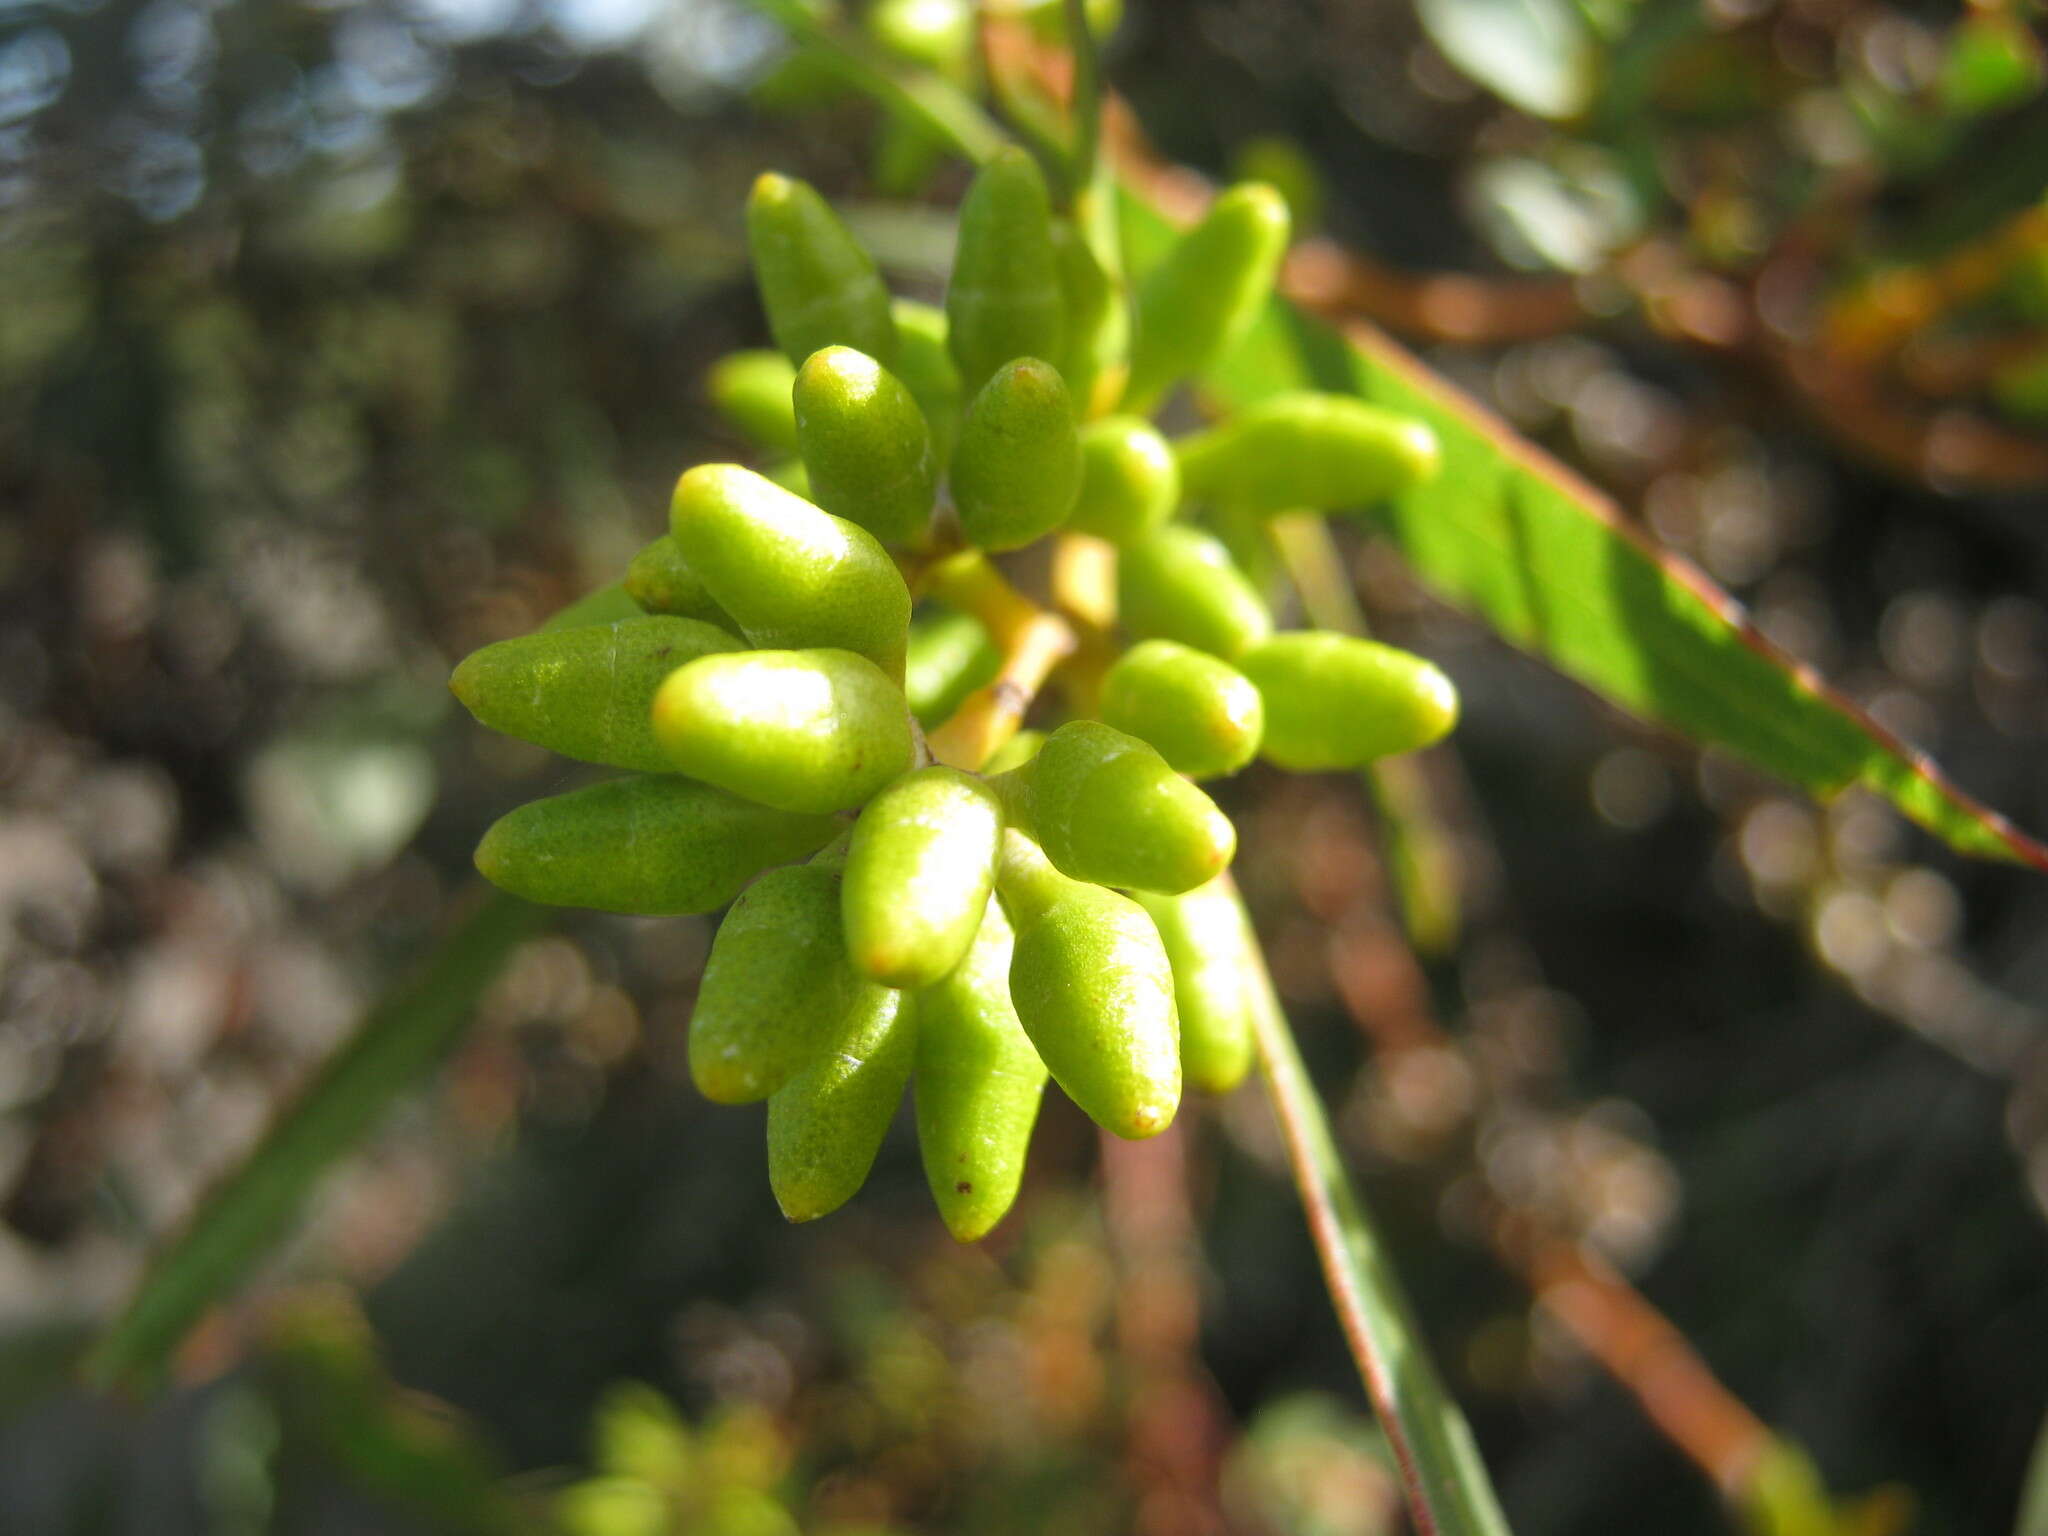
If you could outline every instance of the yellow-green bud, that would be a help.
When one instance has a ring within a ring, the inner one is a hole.
[[[801,651],[754,651],[704,657],[673,672],[661,686],[653,703],[654,735],[676,769],[753,801],[786,810],[821,814],[857,806],[911,766],[914,748],[907,706],[900,690],[866,658],[844,650],[817,649]]]
[[[582,761],[657,773],[671,773],[673,766],[654,738],[648,710],[662,680],[679,665],[703,656],[741,650],[740,642],[724,631],[692,619],[645,615],[611,623],[537,632],[485,646],[464,659],[452,673],[449,687],[478,721],[489,728]]]
[[[1118,415],[1090,422],[1080,430],[1083,481],[1067,527],[1124,545],[1142,540],[1168,521],[1180,501],[1180,473],[1174,454],[1157,430],[1140,418]]]
[[[758,446],[787,454],[797,451],[796,428],[791,398],[796,368],[780,351],[757,349],[729,353],[712,366],[709,375],[709,394],[714,407],[731,424]]]
[[[1103,679],[1100,714],[1104,723],[1153,745],[1174,770],[1198,780],[1234,774],[1256,755],[1263,728],[1263,704],[1257,688],[1242,673],[1212,655],[1171,641],[1147,640],[1131,648],[1110,669]]]
[[[914,1097],[921,1154],[932,1193],[949,1231],[962,1242],[978,1241],[1005,1215],[1016,1197],[1048,1073],[1021,1025],[1009,991],[1014,935],[999,903],[990,901],[967,957],[946,977],[917,994],[918,1034]]]
[[[1187,1086],[1208,1093],[1227,1093],[1247,1075],[1256,1053],[1250,994],[1255,940],[1249,932],[1239,900],[1228,884],[1219,880],[1174,898],[1135,892],[1135,898],[1154,919],[1174,972],[1183,1080]]]
[[[1261,753],[1272,762],[1297,772],[1350,768],[1428,745],[1446,735],[1456,722],[1459,702],[1451,681],[1428,660],[1397,648],[1340,634],[1310,631],[1279,634],[1246,652],[1237,663],[1262,693],[1266,721]]]
[[[841,647],[868,657],[894,679],[902,676],[910,603],[908,590],[894,561],[873,535],[736,465],[711,464],[691,468],[678,480],[671,506],[671,534],[714,600],[739,624],[746,639],[758,647],[782,649]]]
[[[918,722],[929,730],[951,716],[971,692],[992,682],[1001,664],[1001,654],[980,622],[967,614],[948,611],[914,622],[910,631],[904,693]]]
[[[846,960],[840,922],[840,875],[815,862],[771,869],[741,895],[720,924],[705,964],[689,1028],[689,1064],[698,1091],[717,1103],[738,1104],[765,1099],[804,1066],[827,1051],[872,990],[861,983]]]
[[[953,454],[951,486],[963,534],[969,543],[990,552],[1021,548],[1059,527],[1071,512],[1080,486],[1081,466],[1079,441],[1065,386],[1054,366],[1033,357],[1021,357],[999,368],[970,404]]]
[[[1005,785],[1044,853],[1061,873],[1076,880],[1169,893],[1182,892],[1208,881],[1227,867],[1236,849],[1233,824],[1202,791],[1172,770],[1158,752],[1141,740],[1096,721],[1071,721],[1049,735],[1036,756]]]
[[[770,1097],[767,1128],[767,1158],[770,1186],[786,1219],[806,1222],[834,1211],[861,1188],[897,1108],[916,1058],[916,1012],[911,995],[865,984],[852,1017],[825,1052],[803,1067]]]
[[[525,804],[490,827],[475,853],[476,868],[496,886],[532,902],[645,915],[670,915],[711,911],[727,903],[759,870],[819,848],[833,836],[839,823],[828,817],[792,814],[744,801],[711,786],[673,775],[627,777]]]
[[[860,525],[885,543],[908,544],[923,536],[933,508],[939,470],[926,424],[908,388],[872,358],[851,348],[834,346],[813,354],[797,373],[794,389],[797,434],[808,473],[812,500],[829,513]]]
[[[710,595],[671,536],[664,534],[644,546],[631,560],[623,585],[625,593],[639,608],[650,614],[667,614],[698,620],[736,634],[740,628]]]
[[[1003,812],[995,792],[979,779],[946,766],[931,766],[906,775],[883,789],[866,805],[854,829],[843,889],[846,947],[858,972],[891,987],[914,988],[933,984],[961,961],[979,926],[993,880]]]
[[[1130,1140],[1156,1135],[1170,1124],[1178,1107],[1181,1082],[1172,972],[1156,928],[1142,907],[1110,890],[1063,877],[1029,840],[1014,830],[1006,831],[997,887],[1016,934],[1009,985],[1018,1019],[1040,1058],[1069,1097],[1100,1126]]]
[[[1289,234],[1288,210],[1278,191],[1251,181],[1229,188],[1217,197],[1201,221],[1184,234],[1138,287],[1130,372],[1122,409],[1135,414],[1149,414],[1176,383],[1208,366],[1240,338],[1270,295]]]
[[[942,464],[949,463],[964,403],[964,389],[949,350],[945,314],[934,306],[899,298],[891,304],[899,340],[894,372],[912,394],[930,431],[936,460]]]
[[[895,338],[889,296],[873,260],[820,195],[804,181],[771,173],[757,177],[747,205],[747,226],[754,268],[769,326],[777,345],[793,365],[799,365],[814,351],[832,344],[850,345],[886,363],[894,358]]]
[[[1050,204],[1043,174],[1029,152],[1013,146],[998,151],[978,172],[960,208],[958,245],[945,303],[949,344],[966,389],[976,390],[1005,364],[1019,357],[1060,358],[1066,343],[1065,300],[1052,241]]]
[[[1265,515],[1299,508],[1328,511],[1365,507],[1400,494],[1434,474],[1438,461],[1437,441],[1427,423],[1342,395],[1303,391],[1268,397],[1216,426],[1175,444],[1187,497]]]
[[[1184,524],[1169,524],[1120,553],[1118,567],[1118,611],[1121,624],[1135,637],[1173,640],[1229,660],[1272,633],[1272,619],[1265,602],[1217,538]]]

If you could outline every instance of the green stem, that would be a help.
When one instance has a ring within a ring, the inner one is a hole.
[[[1250,961],[1248,984],[1261,1065],[1328,1288],[1346,1339],[1402,1477],[1412,1520],[1419,1536],[1508,1536],[1508,1528],[1465,1419],[1436,1373],[1378,1235],[1352,1186],[1256,943],[1246,946]]]
[[[935,73],[895,61],[854,28],[819,16],[802,0],[746,0],[752,8],[779,24],[794,38],[821,50],[850,85],[882,104],[924,124],[953,151],[978,166],[1009,142],[1007,136],[964,91]]]
[[[1093,182],[1097,163],[1101,121],[1101,85],[1096,42],[1086,16],[1085,0],[1065,0],[1067,27],[1074,64],[1072,102],[1075,136],[1072,177],[1077,194]]]

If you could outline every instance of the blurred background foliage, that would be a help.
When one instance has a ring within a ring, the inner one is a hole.
[[[1363,1409],[1257,1089],[1191,1111],[1169,1139],[1106,1150],[1065,1102],[1049,1099],[1021,1209],[982,1249],[957,1249],[931,1215],[908,1139],[892,1139],[861,1199],[818,1229],[785,1229],[759,1177],[758,1120],[695,1099],[679,1051],[709,924],[573,915],[518,948],[449,1066],[327,1184],[256,1289],[215,1312],[179,1355],[174,1389],[138,1404],[70,1385],[77,1345],[124,1300],[142,1262],[460,905],[481,828],[561,778],[545,754],[459,723],[443,688],[449,662],[606,580],[659,524],[678,469],[743,451],[703,404],[705,364],[764,335],[744,266],[740,204],[759,169],[797,170],[845,201],[907,290],[929,295],[947,256],[927,210],[958,196],[958,165],[869,163],[877,112],[808,68],[771,23],[727,0],[10,0],[0,7],[0,1441],[0,1528],[11,1533],[558,1530],[577,1536],[695,1532],[1398,1531],[1398,1488]],[[1863,1501],[1844,1530],[2008,1531],[2048,1392],[2048,904],[2037,876],[1954,860],[1865,797],[1820,810],[1726,760],[1642,730],[1439,606],[1368,538],[1343,546],[1378,630],[1443,661],[1467,698],[1465,728],[1422,772],[1465,917],[1422,970],[1403,959],[1357,783],[1249,772],[1228,789],[1245,834],[1240,870],[1309,1056],[1519,1532],[1723,1530],[1735,1516],[1564,1320],[1505,1265],[1499,1211],[1538,1221],[1661,1307],[1729,1391]],[[2035,9],[1861,0],[1133,0],[1105,55],[1110,79],[1164,155],[1207,173],[1268,175],[1346,252],[1341,302],[1419,342],[1433,365],[1621,498],[1751,607],[1763,628],[2026,827],[2047,828],[2048,105]]]

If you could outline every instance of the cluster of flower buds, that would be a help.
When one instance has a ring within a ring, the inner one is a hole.
[[[945,1223],[964,1241],[987,1233],[1014,1200],[1047,1075],[1107,1131],[1135,1139],[1171,1123],[1184,1086],[1226,1091],[1250,1069],[1252,934],[1224,873],[1236,849],[1234,827],[1195,781],[1233,774],[1258,756],[1292,771],[1354,767],[1435,741],[1457,714],[1450,683],[1421,657],[1333,632],[1277,632],[1262,593],[1192,515],[1363,506],[1434,471],[1435,443],[1423,425],[1342,396],[1284,394],[1171,443],[1146,418],[1178,384],[1214,360],[1267,300],[1288,233],[1283,202],[1257,183],[1230,188],[1128,296],[1071,221],[1055,213],[1037,162],[1013,149],[983,167],[966,197],[944,310],[891,298],[874,263],[823,198],[800,180],[763,175],[747,208],[754,270],[777,349],[728,356],[711,378],[716,406],[764,449],[766,471],[711,463],[681,475],[667,532],[635,557],[620,588],[462,661],[451,686],[483,725],[627,775],[514,809],[484,836],[476,863],[498,886],[534,901],[650,915],[726,911],[706,964],[690,1030],[690,1069],[701,1092],[720,1103],[768,1102],[768,1179],[785,1214],[798,1221],[828,1213],[859,1189],[910,1080],[925,1167]],[[1098,677],[1099,716],[999,738],[947,734],[964,712],[1004,705],[1004,641],[965,593],[997,589],[1023,604],[987,558],[1070,533],[1115,549],[1117,621],[1132,643]],[[940,599],[914,615],[913,584]]]

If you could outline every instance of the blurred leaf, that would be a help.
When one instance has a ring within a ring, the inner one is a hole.
[[[1548,267],[1579,274],[1592,270],[1640,229],[1640,213],[1626,180],[1598,152],[1581,152],[1568,168],[1521,156],[1501,157],[1485,164],[1475,175],[1472,190],[1478,218],[1496,249],[1511,263],[1526,268]]]
[[[1408,1307],[1384,1246],[1352,1187],[1319,1099],[1261,960],[1246,979],[1263,1071],[1333,1304],[1407,1491],[1415,1526],[1443,1536],[1509,1536],[1506,1522],[1464,1416],[1442,1384]]]
[[[1418,16],[1433,42],[1462,71],[1515,106],[1540,118],[1559,119],[1577,116],[1590,102],[1595,83],[1596,58],[1592,40],[1580,13],[1566,0],[1418,0]]]
[[[1744,1527],[1755,1536],[1901,1536],[1911,1527],[1915,1504],[1910,1494],[1900,1486],[1890,1484],[1861,1496],[1838,1501],[1831,1497],[1817,1465],[1803,1448],[1790,1441],[1773,1438],[1760,1461],[1734,1497]]]
[[[690,1429],[670,1402],[653,1388],[638,1382],[622,1382],[608,1389],[593,1413],[593,1454],[601,1472],[678,1492],[690,1482],[693,1460]]]
[[[2015,1536],[2048,1536],[2048,1420],[2045,1420],[2037,1437],[2022,1489]]]
[[[1836,1517],[1818,1468],[1802,1449],[1782,1440],[1773,1440],[1738,1495],[1743,1525],[1757,1536],[1836,1536]]]
[[[245,1161],[202,1201],[183,1230],[156,1256],[124,1311],[92,1349],[85,1373],[96,1384],[153,1385],[173,1350],[204,1310],[222,1299],[296,1222],[322,1176],[366,1135],[397,1097],[415,1084],[461,1034],[477,999],[518,943],[541,926],[543,911],[496,892],[485,893],[417,971],[390,991],[294,1102],[282,1113]]]
[[[1341,390],[1428,421],[1440,438],[1441,473],[1385,508],[1383,525],[1413,570],[1443,598],[1487,622],[1507,640],[1641,717],[1730,751],[1825,801],[1856,785],[1874,791],[1961,852],[2048,867],[2048,849],[1961,791],[1927,757],[1900,741],[1762,634],[1736,604],[1696,568],[1652,543],[1607,498],[1506,428],[1377,332],[1361,327],[1343,335],[1276,300],[1241,346],[1205,381],[1221,402],[1238,406],[1291,387]],[[1133,203],[1125,226],[1135,242],[1157,251],[1169,235],[1159,214]]]
[[[2001,13],[1969,16],[1951,32],[1937,85],[1943,107],[1954,114],[1977,115],[1998,111],[2018,104],[2041,89],[2043,74],[2042,45],[2023,23]]]
[[[467,1419],[439,1399],[401,1389],[383,1365],[371,1327],[350,1293],[335,1287],[292,1296],[269,1323],[264,1367],[275,1388],[285,1442],[312,1447],[362,1491],[424,1519],[427,1529],[455,1536],[495,1536],[527,1528],[502,1486],[497,1458]]]
[[[1284,1397],[1262,1406],[1229,1456],[1222,1480],[1232,1515],[1255,1529],[1289,1532],[1291,1536],[1385,1536],[1399,1528],[1398,1484],[1384,1438],[1371,1422],[1319,1392]]]
[[[555,1520],[566,1536],[665,1536],[671,1529],[669,1502],[660,1490],[629,1477],[605,1476],[582,1481],[561,1492],[555,1503]]]
[[[433,757],[422,744],[377,734],[315,729],[287,736],[266,746],[248,766],[245,782],[249,821],[277,869],[298,888],[329,891],[353,876],[382,866],[410,840],[432,806],[436,779]]]

